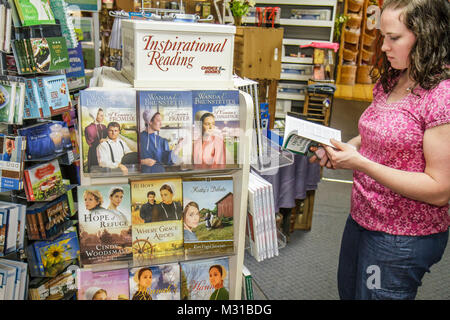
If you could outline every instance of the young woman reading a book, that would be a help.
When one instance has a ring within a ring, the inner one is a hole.
[[[450,3],[446,0],[386,0],[383,5],[380,20],[383,39],[379,79],[373,90],[373,102],[361,116],[358,127],[360,135],[345,143],[331,140],[334,148],[325,146],[326,154],[320,161],[314,155],[310,161],[319,161],[321,165],[329,168],[354,170],[351,209],[342,239],[338,273],[338,288],[341,299],[414,299],[425,272],[430,272],[430,267],[441,259],[448,241],[450,184],[450,102],[449,38]]]

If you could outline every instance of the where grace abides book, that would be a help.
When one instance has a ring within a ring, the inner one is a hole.
[[[138,122],[139,128],[139,153],[141,164],[141,171],[144,173],[158,173],[168,171],[178,171],[183,168],[192,164],[192,92],[183,90],[172,90],[168,91],[137,91],[137,105],[139,118]]]
[[[172,263],[168,264],[158,265],[130,268],[129,273],[130,300],[180,300],[180,267],[178,263]]]
[[[87,265],[108,262],[130,260],[132,256],[131,248],[132,244],[131,232],[130,187],[128,184],[119,184],[117,185],[103,185],[81,186],[77,186],[79,224],[80,232],[80,256],[82,264]]]
[[[183,206],[184,246],[186,255],[198,255],[212,253],[216,253],[220,254],[233,252],[234,248],[233,185],[233,181],[232,177],[222,176],[224,177],[192,178],[183,179]]]
[[[158,179],[131,181],[131,200],[132,216],[133,260],[138,262],[148,260],[153,258],[180,255],[184,254],[183,245],[183,236],[182,207],[183,199],[181,178],[162,178]]]

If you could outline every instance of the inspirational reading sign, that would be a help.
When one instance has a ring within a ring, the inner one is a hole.
[[[210,24],[167,22],[161,22],[134,20],[123,20],[123,73],[135,87],[173,87],[186,86],[187,82],[190,87],[213,88],[221,87],[223,89],[233,87],[232,74],[235,27],[229,26]]]

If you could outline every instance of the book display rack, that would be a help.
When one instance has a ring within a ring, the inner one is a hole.
[[[123,74],[132,86],[107,87],[114,82],[98,81],[99,87],[78,88],[71,91],[62,65],[60,70],[42,69],[45,60],[33,60],[34,56],[18,54],[19,42],[9,55],[2,54],[2,70],[15,91],[2,94],[17,99],[11,105],[21,111],[8,116],[6,135],[1,137],[3,156],[11,158],[10,145],[16,149],[18,180],[12,182],[7,170],[2,169],[2,185],[17,185],[16,190],[4,189],[2,194],[7,202],[0,203],[0,228],[4,232],[0,270],[6,279],[14,279],[15,285],[9,280],[1,285],[2,298],[9,299],[173,299],[240,299],[241,295],[249,173],[253,123],[253,101],[249,94],[235,89],[231,74],[234,27],[213,25],[201,29],[195,24],[169,22],[153,23],[124,21]],[[165,81],[148,78],[152,67],[162,71]],[[17,62],[17,77],[11,78],[12,56]],[[137,42],[143,32],[149,34],[143,48]],[[65,51],[76,42],[71,38],[60,47]],[[176,36],[171,32],[173,25],[187,32]],[[153,277],[154,286],[144,285],[141,279]],[[171,50],[166,46],[176,42],[182,50]],[[222,284],[218,286],[212,282],[211,275],[216,275]],[[49,102],[58,92],[58,107]],[[133,73],[130,64],[145,73]],[[116,279],[111,288],[104,279]],[[47,95],[40,87],[52,87]],[[147,59],[139,55],[141,49],[146,51]],[[185,74],[180,78],[180,68],[185,68]],[[147,62],[149,52],[155,56]]]
[[[1,175],[0,196],[1,200],[0,247],[0,272],[3,276],[0,286],[0,299],[13,300],[73,297],[73,290],[65,295],[59,293],[52,296],[49,289],[44,295],[35,294],[34,289],[56,277],[71,264],[76,263],[79,249],[76,217],[77,209],[73,193],[79,182],[79,152],[77,143],[75,97],[84,86],[72,86],[71,77],[74,66],[70,61],[75,58],[83,65],[82,55],[69,52],[78,46],[71,18],[64,1],[54,0],[33,3],[19,0],[15,1],[0,1],[1,38],[0,54],[1,130],[0,140],[2,156],[0,165]],[[6,272],[13,269],[16,273]]]

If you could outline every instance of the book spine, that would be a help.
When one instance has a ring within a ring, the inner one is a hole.
[[[32,226],[31,214],[26,214],[26,227],[28,238],[29,239],[31,240],[34,239],[34,228]]]
[[[38,223],[40,234],[41,239],[46,239],[48,238],[46,233],[45,224],[43,216],[43,212],[38,212],[37,215],[38,220],[39,224]]]
[[[33,238],[35,240],[40,240],[40,236],[38,228],[38,224],[37,220],[36,213],[32,213],[34,214],[31,214],[31,223]]]
[[[11,33],[12,13],[12,9],[8,6],[6,10],[6,21],[5,32],[4,51],[8,53],[9,53],[11,49],[10,48],[11,44],[10,39],[11,41]]]
[[[28,201],[34,201],[35,199],[34,195],[28,170],[24,170],[25,186],[25,191],[27,198]]]
[[[40,77],[36,79],[37,88],[38,94],[38,99],[39,97],[41,103],[40,106],[40,115],[45,118],[51,116],[49,105],[45,94],[43,79]]]
[[[34,56],[30,39],[24,39],[25,49],[26,49],[29,62],[32,73],[37,71],[37,67]]]
[[[29,62],[28,56],[25,47],[24,40],[17,40],[18,47],[20,48],[20,54],[22,58],[23,64],[25,71],[25,73],[29,73],[31,72],[31,68]]]

